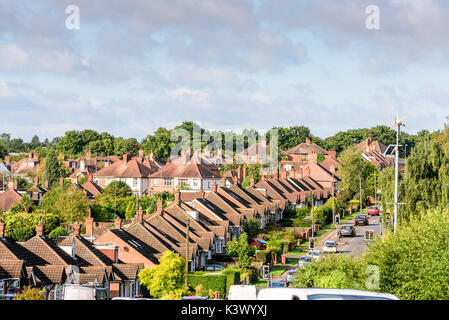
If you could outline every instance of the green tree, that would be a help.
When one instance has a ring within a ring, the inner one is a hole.
[[[253,218],[249,218],[245,223],[245,231],[247,234],[249,238],[253,238],[257,236],[260,233],[261,229],[261,224],[258,219]]]
[[[49,233],[49,237],[52,238],[56,238],[66,236],[68,235],[68,232],[62,227],[60,226],[54,229]]]
[[[227,243],[227,251],[229,255],[234,256],[239,256],[238,266],[243,269],[251,267],[251,262],[255,252],[255,247],[249,245],[248,241],[248,237],[247,233],[243,232],[239,237],[232,240]]]
[[[51,187],[56,183],[58,182],[61,175],[61,170],[59,162],[54,151],[53,150],[49,150],[47,156],[45,160],[44,171],[44,180],[48,180],[49,184],[49,187]]]
[[[363,159],[360,151],[352,149],[349,149],[342,153],[341,160],[341,165],[339,169],[340,176],[341,180],[340,185],[340,189],[349,193],[353,197],[359,193],[360,188],[359,183],[361,175],[366,163]]]
[[[186,265],[186,260],[170,250],[164,252],[162,256],[159,260],[159,264],[154,266],[153,268],[147,268],[143,269],[139,272],[138,276],[142,285],[146,287],[152,297],[159,299],[180,299],[188,290],[185,285],[185,279],[186,275],[185,271]]]

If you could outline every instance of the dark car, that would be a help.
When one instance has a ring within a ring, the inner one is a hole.
[[[378,207],[376,206],[371,206],[373,207],[369,207],[367,212],[368,212],[369,215],[374,215],[378,216],[380,213],[380,211]]]
[[[369,224],[368,217],[366,214],[360,214],[356,216],[354,222],[355,220],[355,225],[367,225]]]
[[[354,226],[352,225],[342,225],[339,230],[340,237],[341,236],[350,236],[354,237],[356,235]]]
[[[203,267],[198,269],[201,271],[213,271],[211,272],[217,271],[221,271],[225,269],[226,268],[220,265],[212,264],[208,264],[210,265],[206,265]]]

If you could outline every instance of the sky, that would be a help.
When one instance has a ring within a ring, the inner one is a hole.
[[[437,130],[442,128],[449,113],[448,61],[449,0],[284,0],[280,1],[258,0],[109,0],[0,0],[0,131],[28,141],[36,134],[42,139],[65,135],[65,131],[89,129],[110,133],[116,136],[142,138],[161,127],[172,128],[184,121],[193,121],[210,130],[240,130],[247,128],[266,130],[274,126],[308,125],[314,135],[325,138],[343,130],[389,125],[396,112],[401,116],[407,115],[407,132],[415,133],[423,129]],[[379,7],[379,29],[368,29],[365,24],[371,13],[365,10],[370,4]],[[79,7],[79,29],[67,28],[66,20],[72,16],[65,11],[70,4]]]

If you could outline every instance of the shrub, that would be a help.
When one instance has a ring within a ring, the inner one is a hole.
[[[226,294],[230,293],[229,292],[229,289],[231,285],[235,285],[240,284],[240,279],[241,269],[233,267],[229,268],[228,268],[222,271],[222,274],[226,275],[227,279],[226,286]]]
[[[49,233],[49,237],[54,238],[66,236],[68,235],[68,233],[65,229],[60,226],[56,228]]]
[[[256,252],[256,261],[262,262],[264,264],[269,264],[271,260],[271,252],[268,250],[261,250]]]
[[[31,288],[25,286],[22,292],[15,297],[14,300],[45,300],[45,298],[43,294],[36,288],[31,289]]]
[[[12,239],[18,242],[24,242],[28,240],[32,237],[33,237],[33,232],[31,229],[23,227],[21,227],[12,231],[11,236]]]
[[[195,272],[197,273],[192,273],[188,275],[188,282],[190,287],[195,288],[201,285],[202,287],[201,294],[204,296],[208,296],[209,289],[213,291],[213,292],[218,291],[222,299],[226,296],[227,288],[227,275],[221,274],[206,274],[203,272]]]

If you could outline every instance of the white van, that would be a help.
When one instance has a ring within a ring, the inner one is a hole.
[[[92,287],[77,285],[66,285],[63,289],[62,296],[62,300],[96,300],[96,289]]]
[[[272,288],[249,286],[231,286],[228,299],[231,300],[399,300],[397,297],[391,294],[387,294],[376,292],[347,289],[332,289],[310,288]]]

